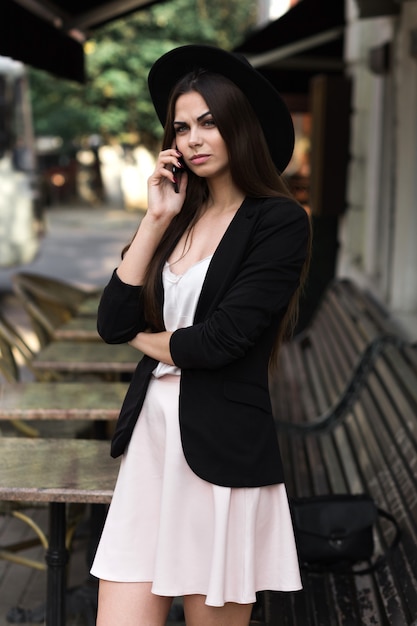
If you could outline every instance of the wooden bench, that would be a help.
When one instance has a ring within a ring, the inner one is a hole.
[[[270,390],[273,397],[276,419],[284,421],[299,422],[311,421],[323,415],[327,410],[334,410],[334,405],[345,398],[364,370],[372,359],[374,349],[381,337],[398,335],[398,330],[387,315],[370,296],[364,293],[348,280],[336,280],[328,288],[321,301],[311,324],[291,341],[282,346],[276,371],[272,375]]]
[[[394,515],[402,530],[402,541],[374,573],[360,576],[303,572],[304,591],[288,594],[266,593],[263,598],[265,622],[272,625],[283,623],[292,626],[378,624],[417,625],[417,348],[399,338],[387,315],[374,301],[347,282],[333,284],[325,296],[310,327],[282,349],[278,371],[271,379],[271,394],[285,470],[289,498],[334,493],[369,493],[378,505]],[[376,535],[376,555],[380,554],[393,537],[394,528],[386,522],[378,524]]]

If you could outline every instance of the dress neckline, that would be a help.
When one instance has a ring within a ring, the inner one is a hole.
[[[211,259],[213,255],[212,254],[199,260],[194,263],[181,274],[174,273],[171,269],[171,265],[166,260],[164,269],[168,271],[171,275],[177,279],[178,279],[184,276],[198,266],[206,261],[211,260]]]

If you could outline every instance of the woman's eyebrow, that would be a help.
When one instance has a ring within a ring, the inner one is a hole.
[[[197,117],[197,121],[199,122],[209,115],[211,115],[210,111],[208,111],[204,113]],[[173,125],[181,125],[185,123],[185,122],[178,120],[174,120]]]
[[[210,111],[208,111],[204,113],[197,118],[198,123],[199,122],[206,117],[206,116],[211,115]]]

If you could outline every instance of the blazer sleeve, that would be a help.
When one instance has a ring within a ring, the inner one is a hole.
[[[133,286],[123,282],[114,270],[109,282],[104,289],[98,308],[97,325],[98,332],[104,341],[111,344],[126,343],[134,338],[137,333],[146,329],[146,324],[144,318],[141,295],[142,289],[140,286]]]
[[[170,344],[171,355],[175,364],[182,369],[217,369],[245,356],[261,335],[277,318],[285,313],[290,299],[299,284],[301,270],[306,257],[310,230],[309,219],[304,209],[291,201],[282,204],[272,201],[266,206],[261,207],[262,212],[248,246],[246,257],[225,296],[211,315],[204,321],[174,332],[171,337]]]

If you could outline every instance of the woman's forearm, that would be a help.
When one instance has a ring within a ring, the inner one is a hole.
[[[165,331],[157,333],[140,332],[133,340],[129,342],[130,345],[152,358],[164,363],[171,365],[175,365],[172,359],[170,349],[170,340],[172,332]]]
[[[186,173],[181,178],[179,192],[175,193],[172,183],[173,182],[172,165],[181,166],[178,160],[179,154],[174,148],[162,151],[159,155],[154,172],[148,180],[148,209],[146,214],[143,218],[131,244],[117,270],[117,274],[122,281],[133,286],[138,286],[143,284],[149,264],[166,230],[174,217],[180,212],[184,202],[187,182]]]
[[[131,285],[142,285],[144,280],[148,265],[167,227],[167,221],[162,219],[156,220],[146,214],[142,220],[137,232],[117,269],[117,273],[120,279],[124,282]]]

